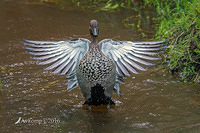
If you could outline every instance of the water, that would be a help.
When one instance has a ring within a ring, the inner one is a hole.
[[[108,112],[104,106],[100,107],[93,107],[93,111],[89,111],[83,105],[84,99],[79,88],[69,92],[66,91],[66,85],[65,76],[56,75],[42,69],[44,67],[35,65],[35,61],[31,60],[28,55],[22,47],[22,43],[23,39],[38,40],[65,40],[73,38],[82,37],[90,39],[88,28],[90,19],[98,19],[100,27],[100,33],[99,40],[106,38],[115,38],[123,40],[131,40],[135,41],[142,40],[152,40],[155,33],[155,23],[152,21],[156,14],[151,8],[143,9],[135,11],[122,9],[124,10],[109,13],[104,11],[96,12],[84,10],[80,10],[71,5],[67,8],[62,9],[54,4],[42,4],[36,0],[31,3],[27,3],[27,1],[22,1],[2,0],[0,3],[0,47],[0,79],[2,83],[0,86],[0,122],[1,132],[96,132],[200,132],[200,99],[199,84],[184,83],[178,78],[168,73],[163,71],[164,66],[157,62],[158,65],[151,67],[146,72],[142,72],[138,75],[132,75],[125,80],[126,84],[120,86],[123,94],[122,97],[114,94],[113,99],[117,105],[112,107]],[[126,29],[122,24],[122,20],[130,16],[134,16],[132,21],[136,22],[141,21],[140,27],[135,26],[134,30]],[[142,39],[142,31],[145,35]],[[137,17],[139,13],[141,17]]]

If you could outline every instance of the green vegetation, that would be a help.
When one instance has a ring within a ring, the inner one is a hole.
[[[135,5],[140,2],[139,8],[142,9],[148,6],[154,6],[158,13],[157,22],[161,22],[157,27],[156,39],[158,40],[165,39],[169,40],[169,46],[166,53],[166,59],[169,63],[168,67],[172,73],[178,74],[186,81],[191,81],[200,82],[200,21],[200,5],[199,0],[145,0],[138,2],[130,0],[70,0],[72,1],[64,0],[40,0],[40,4],[47,3],[52,3],[57,5],[64,10],[66,5],[70,4],[74,7],[77,7],[82,10],[91,10],[94,12],[102,11],[117,12],[125,8],[136,10]],[[141,31],[141,36],[143,37],[147,36],[143,31],[142,33],[141,24],[143,22],[140,15],[136,16],[132,16],[122,19],[122,24],[127,28],[135,30]],[[145,22],[149,19],[148,15]],[[134,2],[134,5],[131,3]]]
[[[3,85],[1,79],[0,82],[0,89],[1,89]]]
[[[154,5],[158,13],[158,18],[160,21],[160,23],[157,29],[157,33],[156,35],[158,40],[165,38],[165,39],[169,39],[169,46],[167,50],[167,58],[165,59],[169,60],[169,68],[172,72],[173,73],[177,73],[186,81],[191,81],[200,82],[200,74],[199,76],[200,70],[200,5],[199,0],[172,0],[174,1],[168,0],[145,0],[146,4],[150,4]]]
[[[72,1],[66,0],[40,0],[40,4],[47,3],[51,4],[55,4],[59,6],[63,9],[65,9],[65,6],[70,3],[74,4],[73,5],[78,7],[82,9],[83,10],[88,9],[86,10],[90,9],[94,9],[93,10],[95,9],[95,12],[98,11],[102,11],[100,10],[107,11],[111,11],[116,12],[114,11],[119,11],[120,6],[122,8],[131,8],[131,0],[70,0]],[[29,4],[32,2],[28,2]]]
[[[79,0],[72,0],[73,3],[76,3],[77,6],[84,7],[94,7],[99,9],[97,10],[112,11],[117,10],[120,8],[118,7],[126,8],[130,8],[131,6],[131,0],[81,0],[83,1]],[[90,4],[94,6],[89,6],[87,5],[91,5]]]

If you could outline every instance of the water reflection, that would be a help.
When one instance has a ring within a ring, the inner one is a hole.
[[[154,21],[152,20],[155,15],[150,8],[140,12],[147,12],[150,17],[149,26],[145,26],[145,20],[141,27],[142,31],[146,34],[145,38],[141,38],[141,31],[129,29],[126,29],[122,24],[122,20],[130,16],[138,16],[138,11],[124,10],[116,13],[102,12],[95,13],[78,10],[63,10],[56,7],[56,6],[28,4],[23,4],[24,1],[0,1],[0,36],[1,40],[0,45],[0,79],[2,82],[2,87],[0,87],[0,125],[2,132],[77,132],[172,132],[198,132],[200,129],[199,118],[199,92],[195,90],[200,88],[200,85],[196,84],[184,83],[177,78],[167,73],[162,71],[162,66],[159,70],[159,66],[151,67],[147,72],[142,72],[138,75],[133,75],[125,80],[127,84],[119,86],[123,94],[121,97],[114,94],[113,99],[116,103],[116,107],[112,107],[110,111],[96,109],[96,111],[89,111],[82,106],[84,99],[79,89],[68,92],[66,90],[66,85],[65,76],[55,75],[43,70],[43,66],[39,66],[35,65],[35,61],[31,60],[22,47],[21,43],[24,38],[34,40],[63,40],[78,37],[89,37],[88,32],[88,24],[90,19],[97,18],[100,24],[101,30],[101,35],[99,39],[116,37],[123,40],[152,40],[154,32]],[[29,123],[24,123],[14,124],[20,117],[24,119],[32,118],[32,120],[55,119],[61,120],[59,123],[47,123],[43,124]]]

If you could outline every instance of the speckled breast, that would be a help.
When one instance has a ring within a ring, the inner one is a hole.
[[[86,81],[88,81],[95,84],[100,84],[106,80],[109,76],[110,78],[111,72],[115,67],[114,68],[114,64],[111,59],[105,56],[98,48],[94,47],[90,49],[89,50],[84,57],[79,63],[78,66],[80,70],[80,72],[84,75],[82,76],[88,80]]]

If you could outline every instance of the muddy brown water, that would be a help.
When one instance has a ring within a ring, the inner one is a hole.
[[[100,33],[99,40],[106,38],[116,38],[122,40],[130,40],[134,41],[143,40],[152,40],[155,33],[155,23],[152,21],[156,14],[151,8],[139,10],[128,10],[124,9],[117,12],[109,12],[103,11],[95,12],[91,10],[81,10],[71,6],[63,9],[53,4],[42,4],[38,1],[32,1],[32,3],[28,3],[24,1],[0,0],[0,81],[0,132],[25,132],[23,133],[34,132],[129,132],[200,132],[200,98],[199,91],[200,85],[182,82],[179,78],[173,76],[169,73],[162,70],[165,66],[161,66],[159,61],[157,66],[149,67],[149,70],[136,75],[133,74],[125,80],[126,84],[120,85],[123,95],[118,97],[117,93],[113,95],[113,100],[117,104],[108,111],[103,107],[94,107],[94,111],[89,111],[83,107],[84,99],[79,89],[77,88],[69,92],[66,89],[67,82],[64,75],[55,75],[43,70],[43,66],[37,66],[34,60],[31,60],[28,55],[22,47],[22,43],[23,39],[38,40],[65,40],[80,37],[90,38],[88,31],[88,26],[90,19],[96,18],[99,22],[100,28]],[[122,24],[122,20],[129,16],[136,16],[134,21],[138,22],[138,13],[141,21],[140,29],[136,26],[134,30],[125,28]],[[141,32],[146,34],[142,39]]]

